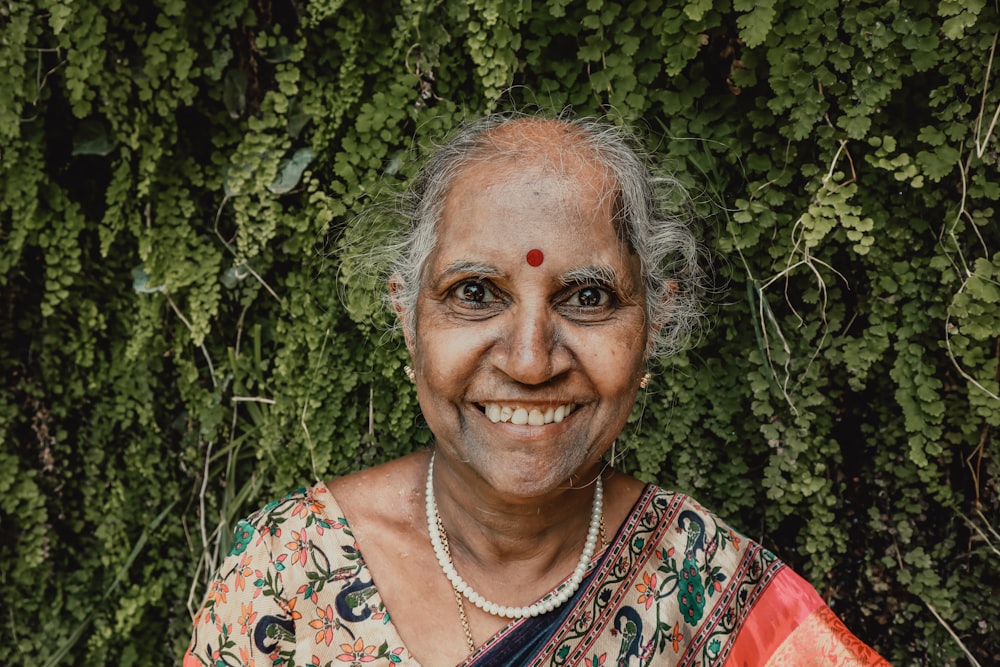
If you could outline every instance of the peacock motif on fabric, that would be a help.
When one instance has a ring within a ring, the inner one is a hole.
[[[683,552],[684,556],[679,573],[677,600],[684,621],[690,625],[695,626],[702,619],[706,603],[705,588],[699,570],[697,559],[698,552],[704,550],[705,525],[703,519],[695,513],[689,510],[681,513],[678,519],[678,527],[687,532],[687,541]]]

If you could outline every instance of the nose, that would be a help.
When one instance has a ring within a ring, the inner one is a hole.
[[[567,371],[571,362],[570,355],[563,343],[557,316],[549,310],[547,304],[520,304],[507,311],[508,321],[502,333],[503,338],[496,347],[495,366],[513,380],[526,385],[539,385]]]

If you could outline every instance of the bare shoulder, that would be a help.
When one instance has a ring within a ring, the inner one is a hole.
[[[623,473],[615,472],[605,481],[605,512],[608,523],[615,527],[621,525],[627,518],[646,487],[645,483]]]
[[[350,525],[356,529],[380,531],[395,530],[404,525],[413,525],[417,513],[423,515],[423,490],[428,456],[427,452],[419,452],[389,462],[342,477],[330,480],[327,485]]]
[[[427,576],[440,571],[427,532],[424,493],[429,453],[421,452],[327,482],[328,486],[349,525],[375,586],[402,641],[412,655],[424,657],[422,664],[457,664],[464,654],[461,633],[437,620],[442,613],[455,612],[453,592],[445,576]]]
[[[615,471],[606,482],[606,488],[612,491],[615,495],[619,495],[634,502],[641,494],[646,487],[646,483],[639,480],[627,474]]]

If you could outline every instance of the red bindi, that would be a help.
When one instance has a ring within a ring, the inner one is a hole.
[[[537,267],[541,265],[544,259],[544,256],[541,250],[536,249],[532,249],[527,253],[526,258],[528,264],[533,267]]]

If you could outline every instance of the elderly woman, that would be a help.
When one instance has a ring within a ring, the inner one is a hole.
[[[695,241],[683,222],[662,212],[660,185],[619,132],[598,122],[492,117],[466,128],[430,160],[413,186],[414,210],[388,288],[413,362],[408,371],[435,442],[432,449],[299,492],[268,505],[239,525],[236,543],[197,618],[185,665],[329,665],[370,663],[412,665],[865,665],[886,663],[847,631],[810,586],[762,547],[737,533],[691,499],[613,471],[605,460],[626,422],[652,355],[672,348],[693,320],[698,276]]]

